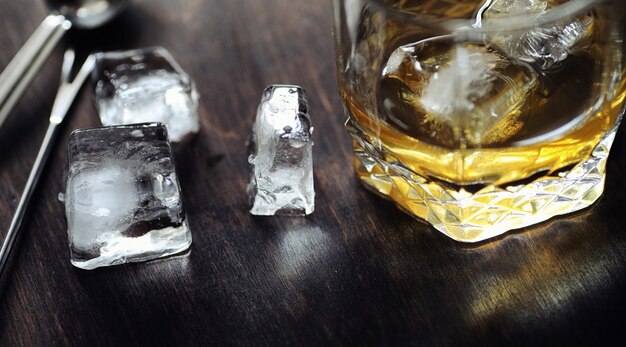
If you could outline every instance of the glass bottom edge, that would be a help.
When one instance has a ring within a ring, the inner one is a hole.
[[[440,232],[457,241],[471,243],[487,240],[501,235],[509,231],[523,228],[540,223],[557,216],[572,213],[586,208],[595,203],[604,191],[606,163],[617,129],[617,125],[608,133],[594,149],[589,157],[568,171],[552,176],[548,175],[538,178],[528,184],[506,187],[488,186],[474,193],[449,188],[415,174],[401,165],[383,161],[376,153],[371,151],[372,147],[353,133],[354,164],[358,178],[367,188],[392,201],[406,212],[427,222]]]

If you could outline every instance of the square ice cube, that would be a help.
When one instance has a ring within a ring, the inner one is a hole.
[[[131,262],[143,261],[178,253],[187,249],[192,242],[182,203],[180,190],[166,128],[160,123],[75,130],[70,136],[68,147],[65,205],[72,265],[85,269]]]
[[[312,151],[313,142],[311,138],[312,130],[305,91],[298,86],[284,85],[272,85],[265,89],[258,109],[252,133],[249,161],[251,165],[251,180],[247,190],[252,202],[251,213],[255,215],[308,215],[314,211],[314,197]]]
[[[136,50],[101,53],[96,54],[96,66],[92,76],[96,84],[95,91],[97,107],[103,126],[130,124],[149,122],[161,122],[167,126],[171,141],[178,142],[199,131],[198,104],[198,95],[192,80],[175,61],[168,51],[160,47]]]
[[[506,143],[522,129],[525,112],[531,104],[531,97],[538,87],[538,75],[530,65],[507,57],[486,46],[472,43],[459,43],[451,36],[441,36],[401,46],[392,53],[383,71],[380,90],[381,109],[388,122],[409,135],[421,141],[450,148],[460,148],[462,144],[474,147],[487,146]]]
[[[573,17],[569,17],[557,22],[518,32],[493,32],[490,40],[493,46],[508,56],[531,64],[543,71],[551,70],[557,67],[572,54],[589,46],[596,26],[595,18],[592,13],[584,13]],[[489,30],[489,19],[505,19],[510,16],[516,16],[525,15],[539,18],[555,7],[560,5],[563,1],[547,0],[488,0],[477,14],[477,23]]]

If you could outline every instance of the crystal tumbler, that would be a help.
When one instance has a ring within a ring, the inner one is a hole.
[[[367,188],[393,201],[403,210],[428,222],[441,232],[458,241],[476,242],[587,207],[597,200],[603,191],[607,157],[621,118],[625,89],[623,49],[624,1],[617,0],[335,0],[335,27],[338,79],[347,117],[346,126],[353,139],[354,159],[357,175]]]

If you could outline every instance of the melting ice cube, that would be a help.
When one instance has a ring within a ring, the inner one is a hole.
[[[97,54],[96,66],[93,77],[96,81],[96,104],[99,111],[102,124],[106,126],[152,122],[161,122],[167,126],[170,139],[174,142],[180,141],[199,131],[198,104],[198,96],[193,82],[164,48],[157,47],[138,50],[102,53]]]
[[[594,23],[594,18],[592,14],[585,14],[550,24],[546,24],[535,28],[518,32],[500,32],[491,39],[495,47],[510,57],[530,63],[543,70],[549,70],[578,50],[582,49],[588,45],[593,31]],[[508,16],[515,16],[526,15],[537,18],[545,14],[549,9],[559,5],[563,1],[549,0],[487,0],[482,10],[476,15],[483,18],[477,18],[478,22],[482,22],[484,26],[488,28],[488,19],[495,18],[504,18]]]
[[[252,203],[251,213],[255,215],[273,215],[277,214],[304,215],[312,213],[314,209],[314,198],[312,149],[313,143],[311,138],[312,130],[305,91],[298,86],[282,85],[272,85],[265,90],[257,112],[252,134],[250,149],[251,179],[248,190]]]
[[[442,146],[457,148],[463,143],[472,146],[490,145],[505,142],[519,131],[523,124],[524,109],[529,105],[529,96],[537,84],[537,75],[532,68],[524,63],[507,59],[497,52],[481,45],[468,43],[456,43],[452,37],[441,37],[422,41],[400,47],[392,53],[384,69],[379,89],[382,110],[389,123],[419,140]]]
[[[76,130],[72,134],[69,141],[65,204],[72,264],[77,267],[87,269],[129,262],[143,261],[177,253],[187,249],[191,242],[191,236],[184,213],[180,191],[166,129],[161,123]]]

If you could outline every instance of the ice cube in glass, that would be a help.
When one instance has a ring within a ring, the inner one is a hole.
[[[88,269],[131,262],[145,261],[182,252],[190,246],[192,239],[185,215],[173,158],[165,126],[158,123],[75,130],[69,138],[66,180],[65,205],[68,228],[71,262],[76,267]]]
[[[527,63],[509,59],[492,49],[473,43],[458,43],[447,35],[401,46],[393,52],[383,70],[379,95],[386,120],[407,134],[436,145],[458,148],[463,142],[473,147],[505,143],[519,131],[523,122],[520,118],[530,104],[529,100],[537,85],[538,74]]]
[[[166,49],[159,47],[145,49],[100,53],[96,54],[96,67],[93,74],[95,85],[96,105],[99,112],[101,121],[104,126],[131,124],[149,122],[161,122],[166,125],[171,141],[176,142],[182,141],[199,131],[198,104],[198,94],[192,80],[182,69]]]
[[[491,44],[510,58],[520,60],[531,64],[540,70],[545,71],[556,69],[572,54],[582,50],[590,45],[593,32],[597,26],[594,15],[590,12],[580,14],[576,16],[530,30],[518,32],[498,32],[489,35]],[[506,19],[510,17],[525,15],[538,18],[545,16],[548,11],[560,5],[563,1],[551,0],[491,0],[484,3],[482,10],[477,13],[477,23],[489,29],[489,19]]]

